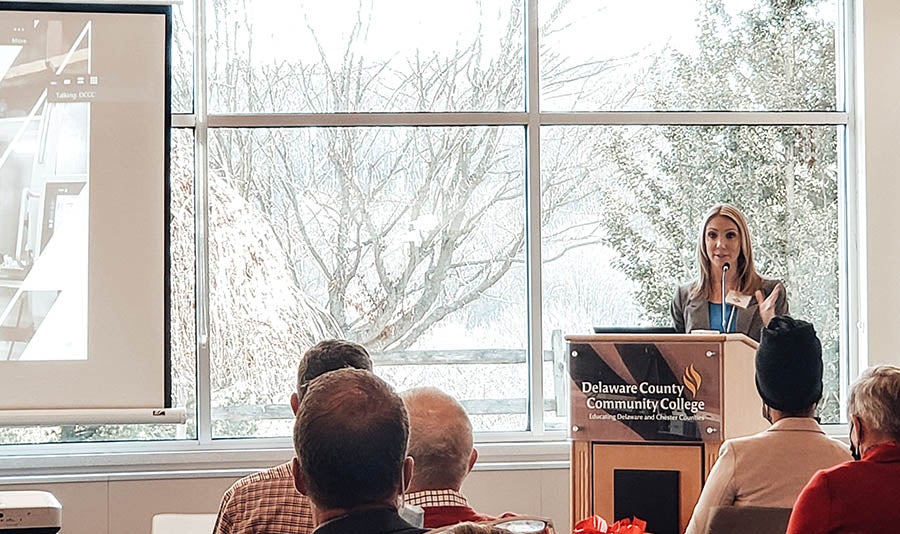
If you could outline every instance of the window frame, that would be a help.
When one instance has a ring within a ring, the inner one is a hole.
[[[803,112],[791,111],[725,112],[704,111],[586,112],[541,113],[538,44],[538,0],[522,0],[525,5],[525,111],[505,112],[407,112],[314,114],[310,113],[264,114],[209,114],[206,36],[206,0],[193,1],[193,112],[171,114],[171,129],[192,129],[194,141],[195,277],[196,327],[196,435],[195,439],[137,442],[44,444],[3,446],[0,455],[6,466],[0,472],[0,483],[40,476],[42,481],[59,480],[101,472],[168,472],[218,472],[235,474],[239,471],[282,462],[293,454],[290,438],[212,438],[211,361],[209,331],[209,193],[207,141],[211,130],[223,128],[410,126],[522,126],[525,132],[526,219],[528,311],[527,360],[529,371],[529,431],[475,434],[482,469],[562,467],[568,464],[567,431],[544,430],[544,374],[542,358],[531,357],[543,353],[540,198],[541,170],[540,162],[541,127],[564,125],[829,125],[838,127],[840,310],[840,373],[842,417],[845,413],[850,381],[866,365],[860,352],[861,334],[856,327],[860,319],[860,287],[859,228],[864,224],[859,185],[858,134],[861,118],[856,115],[858,76],[862,75],[854,58],[857,45],[855,13],[858,3],[854,0],[840,0],[843,32],[836,67],[843,81],[837,89],[838,110]],[[846,435],[846,424],[831,424],[825,429],[834,436]]]
[[[846,260],[849,239],[857,234],[848,226],[854,220],[845,214],[852,200],[848,195],[848,167],[844,159],[855,150],[849,145],[850,137],[840,133],[850,131],[851,117],[847,109],[852,98],[851,70],[841,67],[842,60],[852,59],[849,2],[838,1],[843,13],[843,40],[837,44],[837,70],[843,83],[837,86],[837,109],[833,111],[657,111],[541,112],[538,31],[538,0],[525,0],[525,110],[489,112],[361,112],[324,113],[208,113],[205,41],[195,44],[195,113],[182,115],[184,125],[195,129],[195,190],[198,197],[197,214],[208,213],[208,155],[205,151],[209,131],[219,128],[249,128],[362,127],[395,126],[425,127],[434,126],[522,126],[525,130],[526,158],[526,216],[528,311],[529,429],[521,432],[476,433],[476,441],[486,443],[525,440],[543,441],[567,439],[567,432],[544,429],[543,361],[531,355],[543,354],[540,200],[541,169],[540,162],[540,133],[543,126],[576,125],[681,125],[746,126],[824,125],[837,127],[839,139],[846,138],[845,153],[838,152],[839,174],[839,222],[844,238],[839,240],[839,259],[842,274],[840,282],[841,347],[847,347],[850,309],[846,287],[854,286],[855,272]],[[208,308],[209,292],[200,290],[208,282],[207,221],[197,221],[197,336],[198,370],[210,367]],[[212,438],[209,371],[198,377],[198,439],[202,442],[220,441],[225,438]],[[195,36],[205,34],[205,0],[195,0]],[[841,351],[841,398],[844,403],[845,369],[850,351]]]

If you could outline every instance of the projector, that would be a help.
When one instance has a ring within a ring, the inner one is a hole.
[[[51,493],[43,491],[0,491],[0,534],[54,534],[60,531],[61,525],[61,506],[59,502]]]

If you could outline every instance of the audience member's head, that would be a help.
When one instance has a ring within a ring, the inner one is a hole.
[[[848,410],[851,424],[850,436],[851,450],[856,458],[864,454],[869,447],[887,442],[900,442],[900,367],[889,365],[882,365],[865,370],[851,387]]]
[[[309,383],[298,410],[293,436],[296,455],[293,468],[296,488],[310,499],[316,523],[363,508],[386,507],[397,508],[405,483],[412,473],[412,460],[406,456],[409,427],[407,414],[401,400],[387,384],[369,371],[354,369],[342,369],[326,373]]]
[[[755,360],[757,390],[764,403],[764,414],[772,423],[783,417],[813,417],[816,405],[822,397],[823,385],[823,368],[821,344],[811,323],[786,316],[775,316],[763,330]]]
[[[478,523],[467,521],[438,529],[434,529],[429,532],[444,534],[510,534],[511,531],[499,526]]]
[[[522,516],[517,516],[482,522],[466,521],[431,530],[428,534],[508,534],[512,533],[525,534],[554,534],[555,530],[551,520],[547,518]]]
[[[332,339],[319,342],[305,352],[298,367],[297,382],[297,391],[291,395],[291,406],[295,415],[309,383],[314,379],[328,372],[345,368],[372,370],[372,362],[368,353],[364,347],[358,344],[343,340]]]
[[[424,387],[408,390],[401,394],[409,416],[410,430],[408,453],[415,461],[415,468],[409,490],[413,491],[450,489],[458,491],[477,459],[477,452],[473,446],[472,425],[463,407],[452,397],[435,388]]]

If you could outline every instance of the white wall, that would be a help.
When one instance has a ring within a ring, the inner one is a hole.
[[[32,489],[50,491],[58,498],[63,506],[63,534],[149,534],[153,515],[161,513],[216,513],[222,494],[238,476],[208,477],[199,474],[194,476],[173,475],[179,478],[161,478],[130,480],[107,480],[0,486],[0,491]],[[568,530],[569,498],[567,469],[529,469],[502,471],[474,471],[464,483],[463,491],[477,510],[491,514],[510,512],[551,517],[561,533]]]
[[[857,120],[862,120],[862,150],[859,165],[864,181],[860,192],[865,223],[861,225],[859,260],[861,269],[860,286],[861,296],[860,351],[869,364],[890,363],[900,366],[900,237],[900,223],[897,209],[900,204],[900,71],[900,3],[895,0],[862,0],[857,11],[861,31],[857,43],[862,46],[857,61],[866,74],[857,95],[862,106]]]

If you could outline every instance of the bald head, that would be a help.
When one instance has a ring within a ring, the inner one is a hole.
[[[473,447],[472,425],[463,407],[452,397],[435,388],[415,388],[400,394],[409,416],[410,427],[408,453],[415,461],[415,467],[409,491],[418,491],[428,489],[448,489],[459,490],[463,481],[474,464],[477,454]]]

